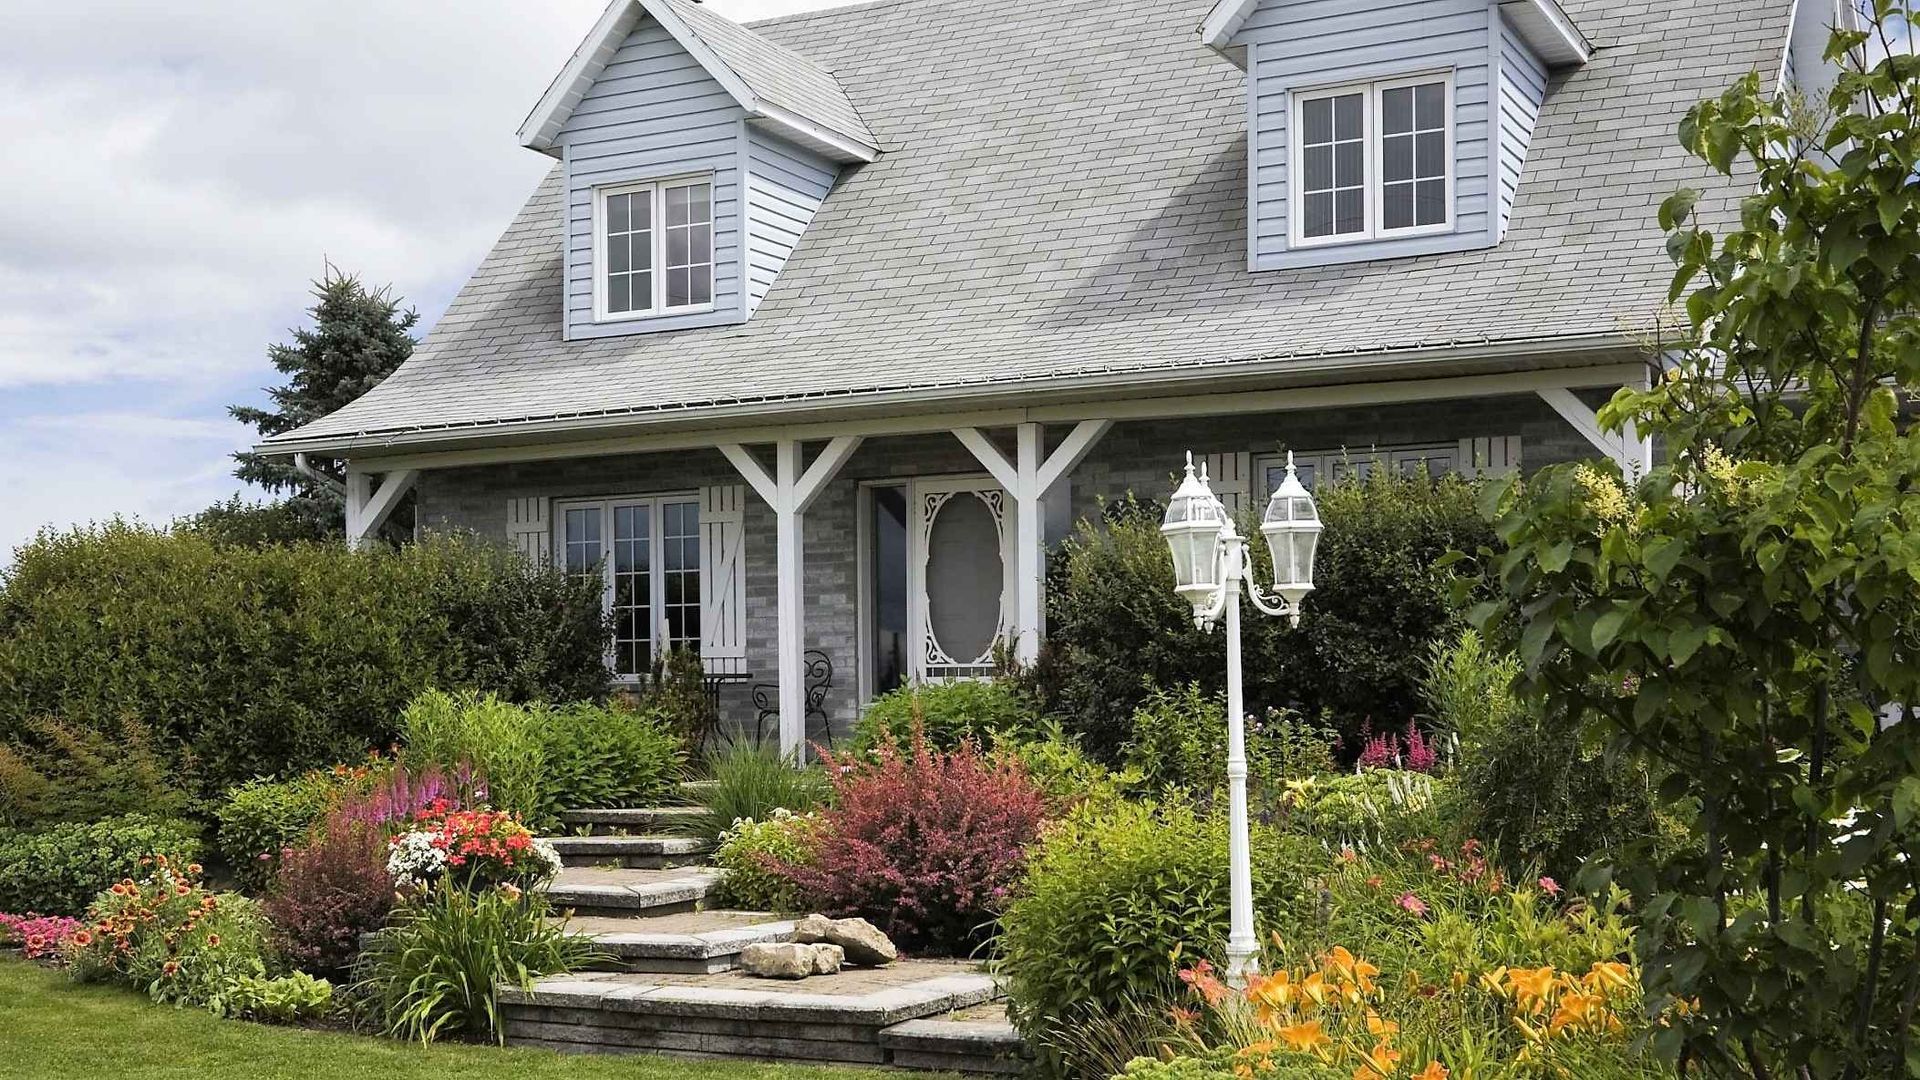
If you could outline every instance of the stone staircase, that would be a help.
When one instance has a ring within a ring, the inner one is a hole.
[[[580,1052],[636,1052],[688,1057],[854,1063],[979,1074],[1022,1072],[1027,1052],[997,1003],[999,988],[975,964],[905,959],[879,969],[854,969],[794,982],[754,978],[736,969],[740,950],[756,942],[787,940],[794,922],[776,914],[714,909],[706,899],[724,873],[704,864],[709,845],[674,833],[698,810],[686,806],[575,810],[562,816],[570,835],[551,838],[566,867],[546,889],[568,928],[592,937],[610,959],[585,972],[539,980],[530,991],[502,990],[500,1000],[507,1043]]]

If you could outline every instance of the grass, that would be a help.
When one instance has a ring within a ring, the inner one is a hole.
[[[150,1003],[142,996],[118,988],[76,985],[59,973],[21,961],[0,960],[0,1078],[7,1080],[113,1077],[123,1080],[419,1080],[817,1080],[875,1080],[890,1075],[867,1069],[680,1060],[643,1056],[606,1057],[464,1045],[421,1046],[370,1037],[258,1025]]]

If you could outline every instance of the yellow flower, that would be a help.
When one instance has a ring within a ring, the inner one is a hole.
[[[1369,1033],[1384,1042],[1388,1038],[1399,1032],[1400,1028],[1396,1022],[1382,1018],[1376,1011],[1369,1010],[1366,1015],[1366,1022]]]
[[[1635,530],[1635,509],[1627,492],[1617,479],[1582,462],[1574,468],[1574,480],[1583,494],[1586,508],[1604,525],[1625,525],[1630,532]]]
[[[1328,994],[1325,975],[1321,972],[1313,972],[1302,981],[1299,988],[1300,995],[1304,1001],[1316,1006],[1322,1006],[1326,1004]]]
[[[1589,973],[1583,980],[1588,989],[1595,991],[1610,992],[1630,989],[1634,984],[1631,969],[1624,963],[1603,961],[1594,963]]]
[[[1262,1023],[1270,1022],[1274,1014],[1288,1008],[1297,994],[1288,971],[1282,970],[1267,976],[1255,976],[1250,979],[1245,992],[1246,998],[1255,1005]]]
[[[1544,1006],[1551,994],[1557,973],[1555,968],[1550,965],[1535,969],[1511,969],[1507,976],[1515,992],[1517,1003],[1531,1011]]]
[[[1276,1033],[1290,1049],[1300,1052],[1318,1052],[1330,1045],[1332,1041],[1324,1032],[1320,1020],[1312,1020],[1279,1029]]]

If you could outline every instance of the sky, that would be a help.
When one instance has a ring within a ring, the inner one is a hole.
[[[374,285],[389,285],[431,325],[551,163],[515,142],[517,126],[600,14],[606,0],[226,0],[154,5],[94,0],[0,0],[0,272],[0,568],[37,530],[123,516],[162,524],[238,493],[260,499],[231,476],[230,454],[249,445],[253,431],[227,418],[227,404],[260,404],[281,377],[266,360],[266,347],[303,322],[311,283],[329,263]],[[721,14],[742,21],[831,6],[846,0],[706,0]]]

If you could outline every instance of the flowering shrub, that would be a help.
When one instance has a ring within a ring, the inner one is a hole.
[[[197,863],[181,867],[158,855],[146,862],[147,875],[138,881],[129,877],[111,886],[87,909],[87,925],[70,936],[66,956],[73,976],[80,981],[116,980],[147,991],[155,1001],[199,1006],[221,1015],[233,1011],[230,995],[241,978],[265,976],[267,924],[252,901],[235,894],[215,894],[201,886]]]
[[[452,810],[441,802],[417,813],[413,829],[391,838],[387,870],[397,888],[416,891],[445,876],[461,881],[470,889],[502,884],[529,885],[552,877],[561,867],[561,859],[550,843],[535,837],[519,820],[509,813],[478,810]]]
[[[217,844],[240,885],[250,890],[263,887],[271,880],[281,853],[299,842],[339,799],[368,785],[382,769],[376,760],[356,765],[340,765],[309,771],[286,781],[257,778],[230,789],[214,812],[218,823]]]
[[[0,913],[0,944],[22,948],[28,959],[46,959],[60,956],[71,936],[85,926],[80,920],[64,916],[40,916],[30,913],[23,915]]]
[[[763,822],[744,817],[723,833],[712,857],[714,864],[727,872],[711,893],[714,905],[741,909],[780,912],[798,911],[804,902],[800,890],[781,867],[803,863],[807,858],[808,833],[818,820],[814,814],[798,815],[779,807]]]
[[[965,952],[979,942],[1021,875],[1026,859],[1025,848],[1037,835],[1045,814],[1045,797],[1015,763],[990,764],[970,742],[950,752],[936,751],[918,734],[906,752],[883,742],[871,760],[825,756],[836,793],[835,805],[821,812],[818,827],[808,832],[806,858],[773,862],[813,906],[830,914],[865,916],[905,947]]]

